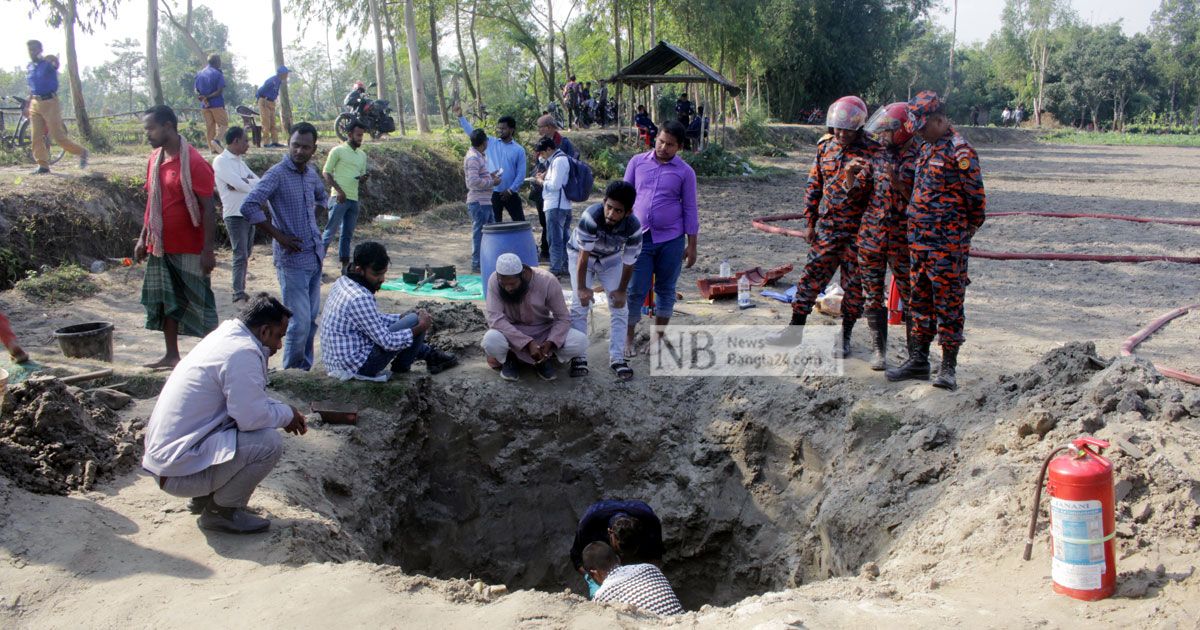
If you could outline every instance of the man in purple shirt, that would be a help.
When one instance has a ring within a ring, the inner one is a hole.
[[[627,165],[624,180],[634,185],[637,191],[634,214],[645,229],[642,248],[636,263],[628,291],[629,318],[625,351],[627,358],[635,355],[635,328],[641,317],[641,307],[653,281],[656,299],[655,316],[655,337],[661,340],[672,315],[681,263],[689,269],[696,263],[699,224],[696,197],[696,177],[692,168],[677,155],[685,140],[686,129],[675,120],[663,125],[652,151],[634,156]]]
[[[220,154],[224,150],[218,138],[223,138],[228,128],[228,120],[224,105],[223,92],[225,85],[225,81],[221,68],[221,60],[218,54],[213,54],[208,57],[208,65],[197,74],[194,83],[194,89],[202,107],[202,113],[206,127],[206,139],[210,148],[214,154]]]

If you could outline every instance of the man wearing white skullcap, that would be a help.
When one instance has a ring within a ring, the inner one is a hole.
[[[542,269],[525,265],[516,254],[506,253],[497,258],[495,272],[487,279],[486,308],[489,328],[481,343],[491,366],[500,368],[502,379],[518,381],[518,361],[535,365],[539,376],[548,381],[557,377],[554,359],[563,362],[586,354],[588,343],[587,335],[571,328],[571,320],[560,283],[555,276]]]

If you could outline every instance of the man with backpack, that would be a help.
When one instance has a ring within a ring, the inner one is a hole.
[[[542,192],[549,246],[550,272],[561,278],[568,276],[566,247],[571,221],[572,207],[564,189],[567,185],[571,169],[570,158],[554,143],[553,139],[543,137],[534,148],[538,158],[548,164],[546,171],[537,173],[536,178],[543,188]]]

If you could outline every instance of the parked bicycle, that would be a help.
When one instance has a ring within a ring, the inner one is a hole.
[[[23,150],[28,160],[33,162],[32,123],[28,116],[29,100],[16,96],[10,96],[8,98],[17,102],[20,113],[18,120],[13,132],[10,134],[3,116],[0,116],[0,145],[9,150]],[[50,164],[57,163],[66,152],[62,147],[54,148],[49,132],[40,140],[46,144]],[[11,112],[13,108],[5,108]],[[64,132],[67,127],[63,124]]]

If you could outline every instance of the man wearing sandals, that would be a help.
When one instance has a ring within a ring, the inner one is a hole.
[[[547,271],[525,265],[515,253],[504,253],[496,259],[496,271],[487,279],[486,314],[489,330],[485,333],[481,344],[492,368],[500,368],[503,380],[514,381],[519,379],[518,362],[533,364],[542,380],[554,381],[557,377],[554,359],[565,361],[585,355],[588,347],[587,335],[571,328],[571,321],[559,280]]]
[[[628,320],[627,291],[634,267],[642,248],[643,231],[637,217],[631,213],[637,193],[633,184],[617,179],[608,185],[603,202],[595,204],[585,210],[568,244],[568,263],[575,300],[570,310],[572,328],[586,335],[590,307],[593,300],[592,287],[598,280],[607,295],[611,321],[609,347],[610,367],[619,380],[630,380],[634,374],[624,359],[625,337]],[[587,359],[585,355],[572,359],[570,372],[573,377],[588,374]]]

